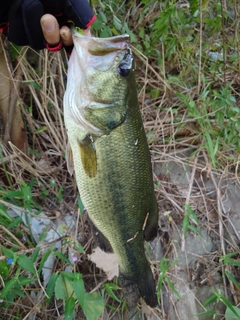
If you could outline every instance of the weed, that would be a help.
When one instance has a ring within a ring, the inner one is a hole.
[[[186,238],[188,229],[189,230],[191,230],[198,235],[203,239],[203,237],[198,229],[199,228],[199,224],[198,219],[196,214],[191,208],[189,204],[188,204],[186,205],[185,206],[185,213],[183,221],[183,232],[184,238]],[[194,222],[194,223],[197,227],[197,228],[191,224],[190,225],[190,221]]]
[[[101,296],[96,293],[86,293],[84,287],[84,282],[81,274],[77,273],[63,271],[58,274],[54,273],[50,278],[47,287],[46,292],[49,302],[54,293],[57,300],[61,299],[65,302],[64,315],[65,319],[73,319],[74,311],[76,308],[76,302],[80,305],[83,310],[84,314],[87,320],[96,319],[100,316],[103,311],[104,307],[104,300]]]
[[[230,301],[224,296],[222,294],[220,290],[216,291],[212,291],[212,294],[203,304],[204,307],[207,307],[213,304],[217,305],[220,301],[221,302],[227,307],[225,314],[225,318],[226,320],[230,320],[235,319],[235,320],[240,319],[240,309],[236,307],[234,307]],[[214,309],[207,311],[197,314],[199,316],[204,316],[211,315],[215,316],[216,314],[216,310]]]
[[[7,263],[4,261],[1,263],[4,264],[4,276],[3,278],[4,282],[4,286],[0,293],[0,298],[2,302],[1,304],[6,308],[9,307],[16,297],[25,297],[25,292],[24,294],[23,288],[29,284],[34,282],[38,279],[36,278],[37,272],[34,266],[34,260],[38,257],[34,253],[31,259],[24,255],[23,254],[19,255],[15,254],[12,250],[8,250],[2,247],[1,246],[1,251],[7,259]],[[10,268],[13,268],[14,264],[16,267],[15,276],[11,278],[7,278],[10,272]],[[23,276],[21,271],[23,270],[24,272],[28,271],[30,274],[30,276]],[[39,252],[39,249],[35,250]]]
[[[158,301],[160,304],[160,297],[162,290],[163,284],[165,283],[173,292],[180,300],[181,298],[178,292],[174,287],[174,285],[170,279],[167,275],[167,273],[172,267],[176,262],[177,261],[171,262],[170,261],[170,260],[166,258],[162,258],[160,262],[160,273],[158,278],[157,291]]]

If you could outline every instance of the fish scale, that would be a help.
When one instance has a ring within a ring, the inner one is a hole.
[[[98,42],[98,49],[109,40],[111,46],[111,40],[91,38],[93,45],[86,46],[87,40],[83,39],[86,48],[82,49],[81,36],[73,32],[73,38],[76,49],[74,53],[72,65],[90,63],[83,76],[85,92],[91,104],[82,109],[77,106],[80,98],[77,78],[68,80],[68,85],[64,99],[64,110],[65,122],[72,154],[77,183],[82,201],[92,221],[97,228],[109,242],[118,259],[121,284],[129,305],[135,305],[140,297],[144,298],[147,304],[154,307],[157,303],[156,294],[156,287],[149,263],[146,257],[144,247],[144,239],[149,240],[156,236],[158,223],[157,201],[154,192],[150,154],[138,104],[135,80],[132,68],[132,56],[125,39],[114,40],[111,49],[111,54],[116,54],[108,70],[101,70],[101,66],[95,65],[98,52],[91,49],[94,45],[93,41]],[[75,114],[81,113],[86,122],[92,125],[90,130],[76,119],[70,109],[76,107]],[[129,75],[122,77],[118,73],[118,65],[124,63],[129,65]],[[76,86],[74,99],[68,95],[74,85]],[[84,62],[89,51],[97,55]],[[74,78],[75,70],[71,69],[71,60],[69,64],[70,76]],[[70,106],[68,101],[76,101],[76,106]],[[99,54],[103,57],[104,47]],[[85,105],[81,100],[80,106]],[[78,69],[82,71],[83,67]]]

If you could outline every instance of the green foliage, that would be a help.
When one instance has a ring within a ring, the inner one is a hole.
[[[32,193],[32,189],[36,181],[32,180],[28,183],[30,184],[23,183],[19,183],[19,189],[7,190],[0,186],[0,193],[1,199],[7,202],[9,202],[20,207],[30,211],[31,213],[33,207],[38,209],[40,208],[38,204],[33,200]]]
[[[114,283],[107,283],[103,286],[104,288],[102,292],[102,295],[104,295],[104,291],[106,291],[109,296],[110,297],[115,301],[120,304],[121,304],[122,301],[118,298],[114,292],[115,291],[120,289],[118,285]],[[112,308],[112,306],[108,305],[108,307]]]
[[[234,306],[233,305],[233,309],[228,307],[227,308],[225,314],[225,320],[239,320],[240,318],[240,309]]]
[[[235,106],[236,100],[232,93],[231,87],[229,84],[218,91],[214,90],[211,90],[208,85],[200,94],[200,98],[197,102],[187,97],[180,93],[178,93],[179,98],[183,101],[184,105],[187,109],[190,117],[194,118],[200,129],[200,133],[203,139],[203,143],[201,147],[207,151],[212,163],[215,168],[217,167],[216,156],[220,148],[227,145],[231,145],[235,147],[236,151],[240,152],[240,110]]]
[[[48,296],[48,299],[50,299],[54,293],[57,300],[62,299],[65,303],[65,309],[64,314],[66,320],[69,319],[69,320],[73,318],[74,310],[76,306],[76,303],[79,303],[85,315],[87,320],[97,320],[103,311],[104,307],[104,301],[103,297],[96,293],[86,293],[84,287],[84,282],[81,274],[77,273],[66,272],[62,272],[58,274],[54,273],[49,280],[46,292]]]
[[[0,205],[0,216],[1,216],[6,219],[8,223],[11,222],[12,222],[12,220],[9,216],[5,207],[1,202]]]
[[[9,267],[6,261],[0,261],[0,275],[3,279],[3,280],[7,279],[7,278],[9,274]]]
[[[222,302],[226,307],[225,319],[227,320],[236,319],[240,319],[240,309],[232,305],[232,303],[223,295],[222,294],[220,290],[216,291],[212,291],[213,294],[208,297],[208,298],[203,304],[204,308],[215,304],[215,308],[201,313],[197,315],[205,316],[203,315],[211,314],[215,315],[216,313],[216,307],[219,302]],[[236,256],[239,252],[233,252],[223,256],[218,260],[223,263],[226,268],[227,265],[232,266],[234,266],[238,268],[240,265],[239,261],[237,260],[232,259],[232,257]],[[240,286],[238,282],[234,276],[232,274],[225,270],[224,272],[229,281],[233,283],[237,290],[240,290]]]
[[[1,247],[1,251],[6,257],[7,261],[0,261],[0,274],[4,282],[4,286],[0,291],[0,298],[3,302],[0,305],[8,308],[17,297],[25,297],[25,289],[28,285],[37,281],[40,275],[44,264],[51,253],[53,253],[69,265],[72,263],[63,255],[59,252],[53,250],[53,248],[46,251],[42,258],[38,268],[35,268],[35,263],[38,257],[40,248],[37,248],[33,253],[31,257],[21,254],[17,254],[12,250]],[[85,293],[84,282],[81,274],[63,271],[59,273],[53,273],[50,278],[46,290],[48,305],[54,294],[57,300],[62,299],[65,305],[64,312],[64,319],[69,320],[73,319],[74,311],[78,304],[82,308],[87,320],[95,320],[99,318],[104,308],[104,298],[100,295],[96,293]],[[113,290],[117,288],[109,286],[105,289],[114,297]],[[16,269],[14,277],[10,276],[10,269],[14,267]],[[22,275],[26,272],[26,276]]]
[[[221,257],[219,261],[224,263],[224,265],[230,265],[238,267],[240,267],[240,262],[236,260],[233,260],[232,257],[236,256],[236,255],[240,253],[238,252],[233,252],[228,254],[227,254]]]
[[[101,1],[99,0],[99,4],[97,8],[98,12],[98,19],[93,23],[92,28],[96,33],[97,37],[108,37],[126,33],[129,34],[131,42],[136,43],[137,39],[135,35],[129,27],[127,22],[123,21],[121,13],[124,14],[126,8],[123,5],[120,12],[119,9],[120,2],[116,1]],[[118,15],[115,13],[118,12]]]
[[[240,110],[236,103],[237,92],[234,88],[232,80],[226,82],[226,72],[238,73],[240,57],[238,51],[238,42],[234,36],[224,36],[229,27],[235,28],[234,21],[231,17],[230,11],[225,11],[221,1],[201,1],[195,0],[189,1],[189,5],[170,0],[162,1],[147,1],[141,0],[137,10],[134,2],[123,4],[119,1],[103,0],[94,5],[99,17],[93,27],[97,36],[103,37],[116,35],[122,33],[129,33],[133,45],[152,61],[154,65],[164,66],[166,82],[170,84],[174,93],[181,99],[171,106],[186,109],[184,122],[194,119],[197,138],[202,141],[198,149],[206,151],[212,164],[215,169],[220,166],[219,155],[228,149],[231,153],[240,152]],[[153,99],[157,98],[162,96],[161,84],[157,87],[148,89]],[[197,96],[195,89],[197,85],[199,88]],[[229,1],[229,9],[234,3]],[[203,32],[199,33],[201,27]],[[129,15],[133,19],[128,19]],[[199,79],[199,69],[201,74]]]
[[[18,256],[17,262],[22,269],[26,270],[35,275],[36,274],[36,270],[35,269],[32,261],[25,255],[22,254]]]
[[[218,303],[221,302],[227,307],[225,315],[225,319],[227,320],[236,319],[240,319],[240,309],[236,307],[232,306],[231,302],[225,297],[222,294],[220,290],[216,291],[212,291],[212,295],[203,303],[203,305],[205,308],[214,304],[217,306]],[[214,309],[197,314],[197,316],[201,316],[210,315],[210,314],[215,316],[216,314],[216,307]]]
[[[79,194],[77,200],[79,211],[80,209],[80,214],[82,215],[84,210],[84,206],[80,197],[80,196]]]
[[[226,271],[224,272],[227,277],[229,281],[231,281],[238,290],[240,290],[240,286],[238,282],[235,277],[231,274],[228,272]]]
[[[186,238],[188,229],[192,230],[195,233],[203,239],[203,238],[199,230],[198,231],[199,225],[198,219],[196,214],[191,208],[189,204],[188,204],[186,205],[185,206],[185,213],[183,221],[183,230],[184,238]],[[196,224],[197,228],[191,224],[190,225],[190,221],[192,221]]]
[[[9,307],[11,302],[13,302],[16,297],[25,297],[25,294],[23,288],[29,284],[34,282],[38,279],[30,276],[36,276],[36,271],[34,267],[33,263],[31,259],[24,255],[19,255],[15,254],[12,250],[4,249],[6,248],[1,247],[1,251],[7,259],[7,261],[1,261],[1,266],[4,268],[1,271],[2,278],[4,281],[4,286],[0,292],[0,299],[5,300],[0,305],[4,305],[5,308]],[[16,265],[15,277],[9,277],[10,272],[10,268]],[[32,275],[27,277],[19,274],[26,270]]]
[[[181,298],[178,292],[174,287],[174,285],[170,279],[167,275],[167,273],[172,267],[176,262],[177,261],[170,263],[170,260],[166,258],[162,258],[160,262],[160,273],[158,278],[157,293],[158,301],[160,304],[160,297],[163,284],[165,282],[166,285],[171,288],[171,289],[178,298],[181,299]]]

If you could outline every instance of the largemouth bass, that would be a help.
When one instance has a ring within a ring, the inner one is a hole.
[[[73,29],[72,32],[74,44],[74,48],[69,61],[67,89],[64,98],[64,117],[69,141],[68,158],[68,168],[71,173],[74,165],[77,183],[82,201],[91,219],[98,230],[109,242],[118,259],[119,267],[119,279],[128,304],[133,307],[141,296],[149,306],[157,305],[156,292],[156,287],[152,272],[144,251],[144,240],[151,240],[157,235],[158,219],[157,201],[154,192],[150,154],[138,104],[136,85],[133,67],[133,56],[128,42],[129,36],[125,35],[103,39],[83,36]]]

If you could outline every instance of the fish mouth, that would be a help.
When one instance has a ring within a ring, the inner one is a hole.
[[[123,57],[119,63],[116,67],[116,71],[119,75],[124,77],[127,76],[132,68],[133,60],[132,50],[131,50],[130,46],[128,46]]]
[[[103,38],[99,38],[90,36],[86,36],[79,33],[75,28],[71,28],[73,40],[75,44],[78,38],[80,40],[82,45],[85,44],[89,53],[90,54],[94,56],[103,56],[108,54],[111,53],[124,50],[128,48],[129,46],[129,35],[125,34],[113,37]]]

